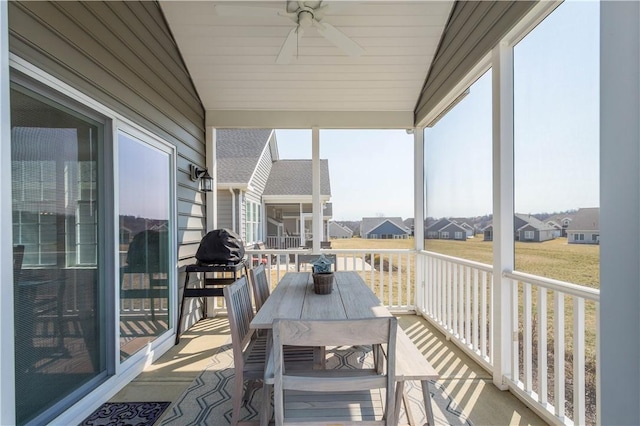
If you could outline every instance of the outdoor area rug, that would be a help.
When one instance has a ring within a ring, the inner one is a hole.
[[[232,415],[233,359],[231,345],[221,347],[212,358],[212,362],[193,382],[168,411],[160,424],[164,426],[203,425],[214,426],[229,424]],[[432,397],[435,425],[473,425],[458,409],[455,402],[444,391],[443,386],[431,381],[429,388]],[[372,366],[371,347],[354,347],[352,348],[327,348],[327,368],[362,368],[362,366]],[[419,424],[426,424],[426,419],[420,382],[405,382],[405,390],[408,388],[412,414]],[[258,421],[262,392],[260,387],[252,392],[249,400],[242,408],[242,421]],[[400,424],[408,424],[403,408],[401,413]]]
[[[151,426],[157,421],[165,410],[171,403],[169,402],[123,402],[113,403],[107,402],[100,407],[82,422],[79,426],[105,426],[109,425],[120,426]]]

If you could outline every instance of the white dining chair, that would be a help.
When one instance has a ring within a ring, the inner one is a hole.
[[[304,425],[311,421],[315,424],[350,424],[360,422],[369,425],[380,425],[389,426],[394,424],[395,366],[395,357],[397,321],[393,316],[376,318],[348,320],[297,320],[277,319],[273,326],[274,402],[276,426],[285,425]],[[386,345],[388,349],[388,356],[383,358],[383,367],[379,372],[375,369],[357,369],[291,370],[284,364],[284,345],[333,346],[376,345]]]

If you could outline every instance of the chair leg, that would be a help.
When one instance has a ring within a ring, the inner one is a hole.
[[[432,406],[431,397],[429,389],[429,381],[423,379],[421,382],[424,401],[425,405],[425,409],[427,420],[427,424],[430,426],[435,426]]]
[[[265,383],[263,386],[263,394],[261,411],[260,416],[260,426],[268,426],[271,416],[271,391],[273,386]]]
[[[236,375],[234,380],[233,403],[233,412],[231,422],[234,426],[238,424],[240,416],[240,412],[243,401],[243,381],[242,376]]]

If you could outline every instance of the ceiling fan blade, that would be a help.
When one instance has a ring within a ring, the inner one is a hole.
[[[339,48],[341,49],[351,56],[359,56],[365,52],[363,48],[332,25],[328,23],[314,21],[314,25],[317,29],[319,33]]]
[[[220,4],[215,6],[215,11],[219,16],[240,17],[260,17],[281,16],[290,18],[298,16],[295,14],[289,14],[282,9],[259,6],[224,5]]]
[[[276,59],[276,64],[286,64],[290,63],[292,58],[294,54],[299,40],[302,36],[303,30],[299,25],[290,31],[282,46],[278,55]]]

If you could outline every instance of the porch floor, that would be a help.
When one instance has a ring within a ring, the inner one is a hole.
[[[456,402],[458,406],[474,425],[546,425],[544,421],[508,391],[502,392],[492,385],[491,376],[477,364],[419,316],[411,315],[398,316],[400,325],[413,340],[440,374],[439,382]],[[112,402],[152,401],[175,401],[209,363],[212,355],[217,348],[230,342],[228,323],[226,317],[203,319],[181,335],[180,343],[166,353],[111,399]]]

